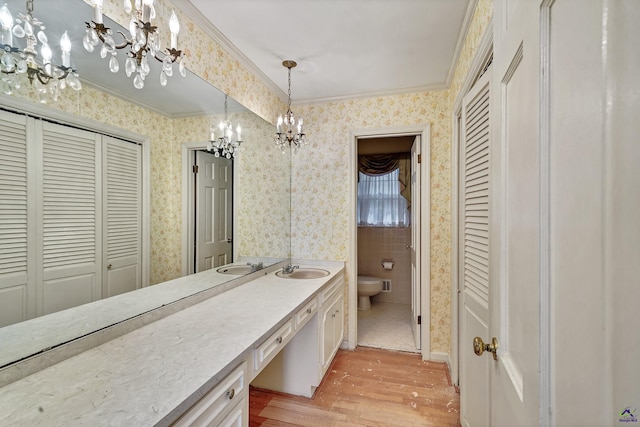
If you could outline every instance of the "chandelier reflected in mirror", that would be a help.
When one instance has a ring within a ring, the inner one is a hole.
[[[33,16],[33,0],[26,0],[26,14],[19,13],[15,19],[5,3],[0,9],[0,56],[1,91],[9,96],[21,88],[20,76],[25,74],[33,88],[40,102],[46,102],[50,98],[57,101],[60,91],[68,86],[75,90],[81,90],[81,85],[77,71],[71,67],[71,41],[66,31],[62,35],[60,40],[61,58],[61,64],[56,64],[53,60],[53,52],[50,46],[43,22]],[[26,47],[22,48],[18,47],[18,39],[24,39]],[[38,53],[38,42],[40,46]]]
[[[218,125],[219,132],[217,138],[216,135],[215,125],[211,125],[210,130],[210,139],[207,148],[207,150],[214,153],[215,157],[224,157],[228,159],[235,158],[237,153],[238,153],[242,142],[241,131],[241,126],[238,124],[236,128],[236,134],[235,138],[232,124],[228,117],[228,96],[225,94],[224,114],[224,118]]]
[[[85,23],[87,28],[83,41],[84,48],[89,52],[93,52],[96,47],[101,44],[100,55],[103,59],[109,57],[109,70],[115,74],[121,69],[117,57],[117,50],[128,49],[124,67],[127,77],[134,75],[133,84],[136,89],[143,89],[146,76],[150,73],[149,60],[155,59],[162,63],[162,70],[159,77],[161,86],[166,86],[169,78],[173,75],[173,64],[178,63],[178,71],[182,77],[186,77],[185,60],[183,52],[177,49],[177,39],[180,28],[178,18],[173,10],[169,22],[169,28],[171,35],[169,48],[162,52],[161,43],[157,26],[152,25],[151,20],[156,17],[156,11],[152,0],[132,0],[124,0],[124,11],[131,15],[129,26],[129,39],[122,31],[117,31],[122,39],[121,43],[116,43],[112,29],[105,26],[103,21],[102,8],[103,0],[92,0],[94,11],[94,20]]]
[[[279,116],[277,122],[277,131],[275,137],[275,144],[284,152],[287,145],[294,146],[294,151],[307,144],[306,135],[303,131],[303,119],[301,118],[296,119],[291,109],[291,69],[297,66],[296,62],[292,60],[286,60],[281,64],[288,69],[288,109],[284,116]]]

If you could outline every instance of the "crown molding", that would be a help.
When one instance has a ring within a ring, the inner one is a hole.
[[[287,94],[280,88],[247,57],[223,34],[188,0],[172,0],[173,4],[199,28],[202,30],[232,56],[245,68],[253,74],[270,90],[277,96],[282,99],[287,99]]]
[[[358,99],[394,96],[408,94],[446,90],[449,89],[449,85],[445,82],[431,84],[422,86],[382,91],[366,92],[342,96],[304,99],[292,101],[292,106],[310,105],[337,102],[341,102]]]
[[[478,0],[470,0],[467,7],[461,28],[452,58],[446,80],[446,86],[450,87],[453,79],[464,44],[476,9]]]

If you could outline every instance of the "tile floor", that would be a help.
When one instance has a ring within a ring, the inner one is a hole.
[[[409,304],[382,303],[372,301],[372,307],[370,311],[358,311],[357,345],[361,346],[413,352],[419,352],[417,351],[411,329],[411,308]]]

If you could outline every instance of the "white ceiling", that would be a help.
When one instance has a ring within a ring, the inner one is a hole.
[[[292,70],[292,97],[295,103],[300,103],[447,88],[476,0],[175,0],[175,4],[183,10],[202,27],[222,34],[223,41],[239,56],[244,56],[245,65],[256,69],[285,93],[287,89],[287,70],[281,64],[284,59],[294,59],[299,65]]]
[[[293,59],[299,63],[292,71],[292,96],[293,104],[446,88],[449,82],[476,0],[172,0],[174,4],[193,20],[285,100],[287,89],[287,69],[282,66],[282,60]],[[82,81],[171,117],[222,112],[225,95],[191,72],[183,79],[176,71],[164,88],[159,85],[160,62],[151,61],[152,70],[142,90],[136,90],[124,72],[125,50],[118,52],[121,70],[115,74],[108,72],[108,59],[102,59],[97,51],[88,54],[81,45],[86,22],[93,18],[93,8],[81,0],[34,0],[34,16],[44,21],[55,60],[60,36],[66,29],[73,41],[72,65],[79,70]],[[25,11],[25,0],[2,0],[7,3],[14,16]],[[105,17],[105,24],[116,30],[126,31]],[[229,110],[236,111],[244,108],[230,99]]]

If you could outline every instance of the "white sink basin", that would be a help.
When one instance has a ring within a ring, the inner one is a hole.
[[[231,265],[229,266],[225,266],[221,267],[216,270],[218,273],[232,275],[243,275],[248,274],[252,272],[252,267],[248,265]]]
[[[287,274],[281,270],[275,273],[278,277],[292,279],[312,279],[324,277],[330,274],[328,270],[313,268],[299,268],[301,269],[296,269],[291,273]]]

